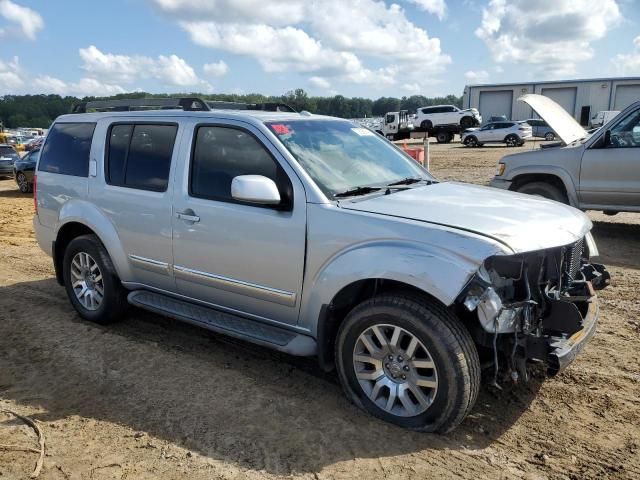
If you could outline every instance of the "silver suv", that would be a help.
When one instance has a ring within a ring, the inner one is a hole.
[[[359,407],[386,421],[415,430],[448,432],[461,422],[473,406],[479,389],[482,362],[525,379],[527,360],[544,361],[552,375],[574,360],[596,329],[598,305],[593,291],[606,285],[609,276],[603,266],[588,262],[598,252],[589,231],[592,225],[581,211],[543,199],[458,183],[440,183],[412,159],[379,135],[348,120],[288,112],[249,110],[209,110],[205,104],[186,104],[179,110],[111,111],[65,115],[55,121],[44,144],[37,168],[35,231],[40,246],[52,256],[58,279],[81,318],[103,324],[123,319],[129,304],[296,355],[315,356],[327,371],[335,367],[347,396]]]
[[[562,107],[549,98],[529,93],[519,99],[527,103],[554,129],[561,141],[547,145],[543,148],[506,156],[500,160],[495,177],[491,181],[491,186],[540,196],[568,204],[583,210],[601,210],[608,214],[615,214],[622,211],[640,212],[640,101],[632,104],[603,127],[589,135]]]

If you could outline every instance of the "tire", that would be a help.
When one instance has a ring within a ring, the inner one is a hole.
[[[504,142],[506,143],[507,147],[515,147],[519,145],[520,141],[520,139],[515,135],[511,134],[506,136]]]
[[[546,141],[551,141],[555,140],[555,134],[552,132],[547,132],[544,137]]]
[[[465,116],[467,117],[463,117],[460,122],[460,126],[464,129],[465,128],[469,128],[473,126],[474,122],[473,118],[471,117]]]
[[[16,176],[16,182],[20,191],[20,192],[25,194],[33,192],[33,184],[28,182],[26,175],[22,172],[18,172]]]
[[[567,195],[557,187],[550,183],[541,181],[539,182],[533,182],[527,183],[517,188],[516,191],[522,193],[539,196],[565,204],[569,204]]]
[[[450,136],[450,134],[446,132],[440,132],[436,134],[436,139],[438,143],[449,143],[451,139]]]
[[[398,293],[380,296],[364,301],[350,312],[340,327],[335,344],[337,371],[346,396],[357,406],[378,418],[402,427],[425,432],[447,433],[460,424],[472,408],[477,398],[480,382],[480,365],[477,350],[468,332],[461,322],[444,307],[418,296]],[[373,338],[374,326],[388,339],[394,340],[392,332],[399,330],[401,335],[395,340],[399,348],[392,349],[388,344],[386,350],[381,341],[374,345],[382,359],[376,365],[363,362],[357,359],[374,358],[362,349],[365,344],[363,338]],[[397,392],[404,391],[403,399],[396,397],[390,403],[391,391],[390,385]],[[421,382],[436,382],[429,386],[416,386],[415,382],[419,377]],[[372,399],[374,385],[385,384],[390,386],[377,387],[377,396]],[[413,352],[408,352],[415,337],[417,346]],[[421,399],[413,393],[415,388],[422,392]],[[371,378],[362,380],[362,376],[375,377],[379,373],[377,380]],[[389,354],[395,355],[394,360],[389,360]],[[421,362],[422,367],[416,367],[416,362]],[[361,369],[368,364],[372,369]]]
[[[431,130],[433,127],[433,125],[431,121],[429,120],[425,120],[421,122],[421,129],[427,130]]]
[[[478,138],[473,135],[469,135],[471,136],[466,137],[464,141],[464,145],[468,147],[478,147],[479,145],[479,143],[477,139]]]
[[[96,235],[83,235],[71,240],[64,253],[63,266],[63,278],[68,297],[79,315],[86,320],[101,324],[108,324],[122,319],[125,315],[128,308],[127,292],[121,284],[109,255]],[[78,277],[84,277],[85,284],[78,285]],[[81,290],[79,295],[73,287],[76,282],[76,288]],[[89,279],[85,276],[93,272],[93,278]],[[81,300],[79,296],[84,290],[85,294]],[[92,266],[97,264],[97,270]],[[100,289],[102,294],[100,299]]]

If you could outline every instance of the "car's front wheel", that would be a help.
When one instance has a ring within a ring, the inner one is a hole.
[[[555,140],[555,134],[552,132],[547,132],[544,137],[546,141],[551,141]]]
[[[72,240],[65,250],[63,262],[63,278],[68,297],[76,310],[84,319],[101,324],[111,323],[120,319],[125,315],[128,305],[126,297],[126,291],[121,284],[109,255],[96,235],[82,235]]]
[[[568,204],[569,202],[566,194],[553,184],[542,181],[532,182],[526,183],[518,187],[516,191],[523,193],[542,197],[562,203]]]
[[[28,180],[26,176],[23,172],[18,172],[16,176],[16,181],[19,189],[21,193],[29,193],[33,191],[33,186]]]
[[[464,139],[464,145],[468,147],[475,147],[479,146],[479,143],[476,137],[472,135],[469,136]]]
[[[347,396],[358,406],[376,417],[403,427],[421,431],[445,433],[455,428],[467,415],[476,401],[480,379],[480,367],[477,350],[468,332],[458,319],[443,307],[416,296],[398,294],[375,297],[360,304],[351,311],[341,326],[336,341],[336,364],[341,383]]]

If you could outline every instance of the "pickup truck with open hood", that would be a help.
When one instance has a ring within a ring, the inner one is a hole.
[[[505,156],[499,162],[491,186],[504,189],[541,196],[585,210],[600,210],[611,215],[623,211],[640,213],[640,99],[592,134],[587,133],[564,109],[547,97],[534,94],[523,95],[519,100],[527,103],[543,118],[556,133],[560,141],[540,149]]]

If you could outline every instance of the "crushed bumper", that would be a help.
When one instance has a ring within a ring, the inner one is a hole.
[[[590,300],[588,307],[587,313],[583,319],[582,328],[568,338],[556,337],[550,337],[548,343],[549,350],[547,358],[547,373],[552,376],[564,370],[567,366],[571,364],[582,351],[595,333],[597,327],[599,314],[599,307],[595,294]]]

